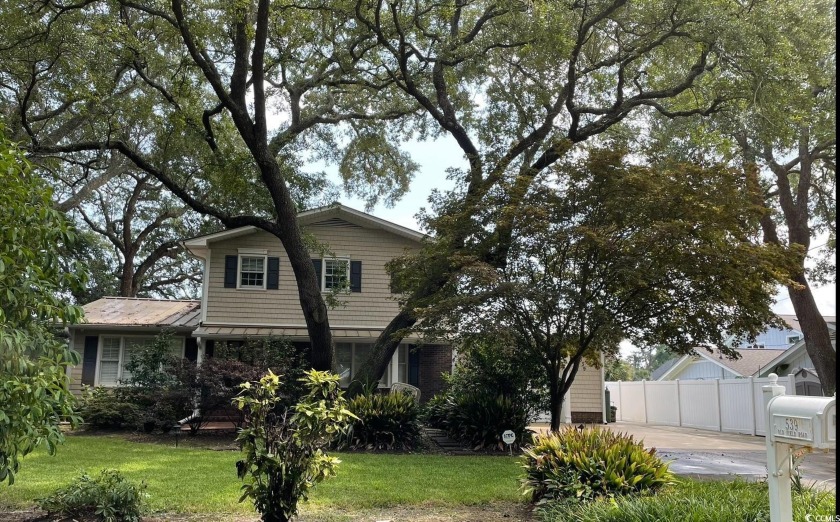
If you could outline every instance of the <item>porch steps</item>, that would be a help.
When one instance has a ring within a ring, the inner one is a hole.
[[[450,438],[443,430],[425,427],[423,429],[426,437],[437,445],[440,450],[446,453],[456,455],[470,455],[475,453],[470,449],[465,447],[460,443]]]

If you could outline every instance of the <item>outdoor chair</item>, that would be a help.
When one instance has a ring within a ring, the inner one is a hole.
[[[412,385],[406,383],[398,382],[392,384],[390,391],[391,394],[398,393],[406,393],[410,395],[414,398],[415,402],[419,404],[420,398],[420,389]]]

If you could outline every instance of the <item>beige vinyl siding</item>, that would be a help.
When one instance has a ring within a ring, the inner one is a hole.
[[[593,367],[581,366],[577,374],[570,390],[571,398],[571,412],[602,412],[602,406],[604,385],[601,380],[601,370]]]
[[[305,327],[292,268],[278,239],[265,231],[257,231],[248,235],[211,243],[207,305],[205,324],[262,325]],[[368,229],[349,225],[340,227],[311,225],[305,229],[337,257],[362,262],[361,292],[341,295],[340,299],[345,305],[329,311],[330,327],[383,328],[398,312],[397,303],[390,292],[390,280],[384,265],[392,259],[401,255],[408,249],[418,249],[418,243],[382,230]],[[224,288],[224,264],[226,255],[238,255],[240,249],[266,250],[269,256],[280,257],[279,290],[252,290]],[[321,256],[313,253],[312,258]]]

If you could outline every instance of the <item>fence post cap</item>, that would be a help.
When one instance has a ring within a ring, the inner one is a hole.
[[[769,381],[771,385],[777,385],[778,381],[778,375],[774,373],[772,373],[768,375]]]

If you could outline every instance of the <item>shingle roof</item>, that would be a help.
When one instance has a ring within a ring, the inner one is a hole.
[[[802,331],[797,316],[790,314],[786,315],[780,314],[778,317],[782,319],[791,329],[798,331]],[[836,316],[822,316],[826,323],[832,324],[836,324]]]
[[[677,356],[670,359],[664,362],[651,373],[650,380],[657,380],[675,365],[681,360],[681,356]]]
[[[86,316],[82,324],[91,325],[114,326],[141,326],[183,328],[194,328],[198,325],[200,318],[200,301],[194,300],[177,300],[115,297],[106,297],[82,306]]]
[[[716,349],[711,353],[704,348],[697,347],[695,351],[705,357],[711,359],[740,375],[746,377],[757,373],[762,367],[785,351],[784,349],[739,349],[735,351],[740,354],[740,358],[736,360],[730,359],[723,355]]]

